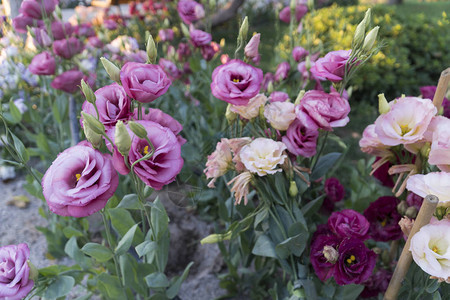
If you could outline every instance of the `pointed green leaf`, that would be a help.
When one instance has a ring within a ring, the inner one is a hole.
[[[102,245],[95,243],[89,243],[85,244],[81,250],[81,251],[97,260],[99,262],[105,262],[109,260],[113,257],[113,255],[112,251],[108,248]]]
[[[115,252],[117,255],[121,255],[125,253],[130,248],[136,231],[138,224],[133,225],[128,231],[122,238],[119,242],[115,250]]]

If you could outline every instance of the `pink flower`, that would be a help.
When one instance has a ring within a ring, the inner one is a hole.
[[[183,22],[187,24],[190,24],[204,17],[205,14],[203,6],[195,1],[191,0],[180,0],[178,3],[177,7],[178,13]]]
[[[54,40],[59,40],[67,38],[71,36],[74,31],[74,30],[73,26],[68,22],[64,23],[58,21],[51,23],[51,29],[53,36]]]
[[[295,12],[295,16],[298,23],[308,11],[307,5],[301,4],[300,3],[296,5]],[[290,19],[291,17],[290,12],[290,8],[291,7],[287,6],[280,11],[279,17],[282,22],[286,23],[290,23]]]
[[[347,100],[341,97],[339,93],[332,92],[328,94],[324,92],[315,90],[306,92],[300,103],[298,109],[309,115],[319,127],[325,130],[330,130],[334,127],[344,127],[349,121],[348,115],[350,111],[350,106]]]
[[[52,44],[53,43],[49,36],[44,28],[33,28],[34,36],[33,42],[36,46],[38,45],[42,47],[50,47]]]
[[[27,26],[32,27],[40,27],[44,26],[44,24],[42,20],[37,20],[23,14],[20,14],[12,20],[12,23],[13,27],[17,32],[22,33],[27,33]]]
[[[316,153],[317,143],[317,139],[319,134],[317,125],[306,113],[299,111],[297,114],[297,118],[292,122],[286,132],[286,135],[281,138],[283,142],[286,146],[288,151],[293,154],[298,156],[299,155],[305,157],[313,157]]]
[[[142,103],[149,103],[166,93],[172,82],[161,67],[157,65],[129,62],[122,67],[120,74],[121,82],[128,96]]]
[[[217,53],[211,45],[205,45],[200,48],[202,56],[206,61],[210,61],[214,56]]]
[[[79,25],[75,27],[75,33],[80,37],[87,37],[85,38],[96,36],[96,32],[95,31],[92,27],[91,24],[83,23],[85,24],[79,24]]]
[[[290,66],[288,62],[283,62],[278,65],[275,75],[275,81],[280,81],[286,79],[290,70]]]
[[[359,145],[361,149],[361,151],[372,155],[381,157],[382,156],[389,152],[388,147],[381,142],[378,137],[378,136],[375,131],[375,124],[372,124],[367,126],[363,132],[361,140],[359,141]]]
[[[74,69],[75,70],[70,70],[63,73],[55,77],[53,81],[51,83],[51,87],[69,93],[74,93],[79,90],[79,87],[81,83],[81,80],[84,76],[82,72],[78,70]]]
[[[288,100],[289,100],[289,96],[287,93],[279,91],[275,91],[271,93],[269,97],[269,100],[271,103],[276,102],[284,102]]]
[[[103,43],[99,38],[95,36],[96,37],[92,37],[88,38],[87,42],[88,44],[89,45],[95,48],[103,48],[104,44]]]
[[[260,42],[260,33],[254,34],[246,46],[244,50],[245,56],[251,59],[258,57],[259,54],[258,49]]]
[[[42,182],[43,193],[50,210],[56,214],[63,216],[82,217],[88,216],[102,209],[113,195],[118,185],[118,175],[114,170],[110,156],[90,147],[85,140],[77,145],[67,149],[58,155],[43,177]]]
[[[217,178],[221,177],[223,175],[228,171],[232,162],[232,154],[228,139],[222,138],[220,142],[217,143],[215,151],[210,155],[208,156],[205,170],[204,171],[207,179],[212,179],[208,184],[208,188],[214,188],[215,186],[214,184]]]
[[[431,148],[429,154],[428,163],[435,165],[437,165],[439,169],[446,172],[450,172],[450,119],[441,116],[435,117],[432,121],[434,129],[432,133],[432,141]]]
[[[19,12],[32,18],[37,19],[42,19],[43,17],[42,11],[44,11],[46,16],[50,16],[50,15],[55,9],[55,1],[53,0],[24,0],[21,5]]]
[[[375,122],[375,132],[382,143],[389,146],[393,146],[401,144],[411,144],[420,141],[423,137],[433,117],[437,112],[436,108],[430,100],[414,97],[404,97],[390,102],[390,111],[379,116]]]
[[[296,48],[295,46],[292,52],[292,55],[295,61],[298,62],[302,61],[309,53],[309,52],[302,47],[298,46]]]
[[[52,75],[55,73],[55,69],[56,65],[54,57],[48,51],[44,51],[33,58],[29,66],[29,68],[30,72],[36,75]]]
[[[192,27],[191,26],[190,33],[190,40],[194,47],[199,47],[206,46],[210,44],[212,40],[212,38],[211,34],[201,30],[195,29]]]
[[[119,26],[117,22],[113,20],[109,19],[107,20],[105,20],[103,24],[104,25],[106,29],[111,30],[116,30]]]
[[[80,53],[83,51],[84,47],[80,40],[78,38],[74,37],[70,37],[69,39],[65,39],[54,41],[53,45],[53,49],[56,55],[57,55],[66,59],[70,59],[75,55]]]
[[[125,121],[129,119],[131,115],[130,108],[131,102],[122,86],[116,83],[103,87],[95,91],[96,101],[96,105],[99,113],[98,120],[105,125],[107,130],[116,124],[120,120]],[[96,111],[93,105],[87,101],[85,101],[82,106],[82,111],[97,117]],[[81,118],[79,123],[82,123],[83,118]]]
[[[160,29],[158,33],[158,35],[161,41],[169,41],[173,40],[174,36],[174,33],[172,29]]]
[[[28,264],[30,253],[30,251],[27,244],[22,243],[18,245],[9,245],[0,247],[0,299],[11,300],[17,300],[24,299],[32,289],[34,285],[34,281],[30,279],[30,267]]]
[[[442,172],[432,172],[425,175],[421,174],[418,174],[410,176],[407,182],[406,189],[424,198],[429,194],[439,197],[439,204],[450,202],[450,173]]]
[[[173,62],[169,60],[162,58],[161,59],[160,57],[159,64],[163,69],[166,73],[172,80],[177,79],[180,77],[181,77],[181,72]]]
[[[361,214],[353,210],[349,209],[345,209],[338,212],[333,212],[329,218],[327,223],[332,232],[336,234],[338,237],[343,238],[352,237],[357,238],[363,241],[369,238],[368,233],[370,224],[366,218]]]
[[[155,148],[153,155],[148,159],[135,164],[134,171],[139,178],[147,185],[157,190],[161,190],[166,185],[174,181],[176,177],[180,172],[183,165],[183,160],[181,157],[181,146],[176,136],[170,129],[152,121],[140,120],[135,121],[145,127],[148,134],[148,138]],[[128,131],[131,137],[132,142],[128,157],[128,165],[131,165],[152,151],[152,148],[146,140],[138,138],[128,127]],[[125,165],[123,156],[115,150],[113,158],[114,167],[122,174],[127,174],[129,171]],[[114,135],[113,129],[107,134],[113,138]]]
[[[267,97],[263,94],[259,94],[252,98],[251,98],[246,106],[239,106],[231,105],[230,107],[230,111],[231,111],[238,114],[243,118],[249,120],[250,120],[258,116],[261,106],[264,106],[267,101]]]
[[[263,73],[261,69],[256,68],[237,59],[234,59],[225,64],[218,66],[213,72],[212,77],[211,90],[213,95],[220,100],[225,101],[234,105],[242,106],[247,104],[249,100],[258,94],[260,89],[263,78]]]
[[[322,80],[328,80],[334,82],[338,82],[342,81],[345,75],[345,66],[351,54],[351,50],[339,50],[330,52],[323,57],[318,59],[313,66],[311,66],[310,72],[316,77]]]

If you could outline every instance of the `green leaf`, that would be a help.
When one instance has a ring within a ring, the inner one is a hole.
[[[121,283],[117,276],[113,276],[104,272],[97,277],[97,285],[100,291],[106,298],[107,299],[115,300],[120,299],[127,299],[126,295],[124,291],[121,287]]]
[[[156,237],[157,240],[161,239],[164,234],[168,231],[168,227],[169,219],[165,210],[164,207],[159,199],[160,198],[156,198],[154,202],[154,206],[151,210],[151,221]]]
[[[166,294],[168,298],[173,299],[178,293],[182,283],[187,277],[190,269],[193,264],[193,262],[190,262],[186,267],[182,275],[174,280],[170,287],[170,288],[167,289]]]
[[[83,233],[80,231],[71,226],[68,226],[63,229],[64,236],[65,235],[69,240],[72,236],[79,237],[83,236]]]
[[[324,194],[309,202],[304,206],[301,210],[305,218],[306,217],[310,217],[319,210],[323,203],[323,201],[326,196],[326,194]]]
[[[20,111],[17,107],[12,100],[10,100],[9,105],[10,114],[12,118],[14,124],[15,124],[19,123],[22,119],[22,115]]]
[[[432,300],[441,300],[442,298],[439,292],[440,291],[436,291],[433,293],[433,297]]]
[[[165,274],[158,272],[154,273],[153,273],[145,277],[146,282],[148,287],[153,288],[164,288],[169,286],[171,284],[170,283]]]
[[[88,243],[86,244],[85,244],[81,250],[81,251],[97,260],[99,262],[105,262],[109,260],[114,256],[111,250],[108,248],[102,245],[95,243]]]
[[[132,226],[136,224],[136,223],[132,216],[130,212],[123,208],[115,208],[107,210],[111,218],[111,222],[114,229],[120,236],[124,236]],[[133,241],[133,245],[141,244],[144,239],[144,235],[138,227],[137,229],[135,237]]]
[[[252,250],[252,254],[262,256],[268,257],[277,258],[277,256],[273,242],[271,241],[269,237],[263,234],[257,238],[255,245]]]
[[[440,287],[440,283],[437,281],[439,280],[433,279],[431,283],[432,284],[429,284],[426,288],[426,292],[430,294],[432,294]]]
[[[119,257],[119,263],[123,281],[124,286],[129,287],[133,289],[145,298],[147,298],[147,294],[148,294],[144,278],[146,276],[140,276],[141,274],[138,275],[138,271],[139,267],[134,257],[128,253]]]
[[[43,151],[48,154],[52,152],[48,142],[48,137],[42,132],[38,133],[40,134],[35,135],[35,139],[37,147]]]
[[[311,177],[310,176],[312,182],[324,176],[329,169],[334,165],[341,155],[341,153],[333,152],[325,155],[319,158],[317,163],[312,172]]]
[[[337,288],[334,299],[339,300],[353,300],[358,299],[358,297],[364,288],[364,287],[365,286],[361,285],[349,284],[351,285],[340,286]]]
[[[24,145],[20,139],[16,137],[13,133],[10,132],[14,142],[14,147],[16,150],[19,156],[23,161],[24,163],[28,162],[29,158],[29,155]]]
[[[82,251],[78,248],[77,241],[75,236],[72,236],[66,244],[64,250],[70,258],[74,259],[83,269],[87,269],[91,267],[92,263],[90,259],[84,255]]]
[[[138,196],[135,194],[128,194],[123,197],[122,200],[117,207],[119,208],[130,209],[141,209],[141,206],[139,202]]]
[[[121,255],[125,253],[131,247],[134,236],[137,229],[138,224],[135,224],[135,225],[128,230],[128,231],[122,238],[119,242],[115,250],[115,252],[117,255]]]
[[[75,284],[75,280],[73,277],[67,276],[58,276],[55,281],[52,282],[47,288],[45,292],[44,297],[50,299],[54,299],[65,296],[66,295],[71,291]]]
[[[147,240],[142,243],[136,246],[135,250],[139,256],[140,257],[144,256],[148,254],[151,254],[151,257],[148,258],[150,263],[153,259],[155,252],[157,248],[157,243],[153,241],[147,241]]]
[[[254,222],[254,228],[255,228],[262,222],[267,218],[269,212],[267,208],[263,208],[256,216]]]

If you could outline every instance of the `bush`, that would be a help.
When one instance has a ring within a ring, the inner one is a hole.
[[[373,10],[373,25],[380,25],[380,40],[385,43],[385,47],[376,55],[369,62],[353,80],[355,99],[373,99],[379,93],[384,92],[388,99],[400,96],[401,94],[418,95],[420,86],[436,84],[442,70],[446,68],[450,59],[448,48],[450,43],[449,20],[444,12],[441,18],[433,20],[422,14],[407,15],[402,13],[394,7],[376,6]],[[367,7],[362,6],[340,7],[334,4],[330,7],[321,9],[307,16],[303,22],[311,24],[313,35],[312,40],[314,45],[319,49],[323,49],[323,53],[330,51],[350,48],[351,42],[351,36],[343,33],[354,31]],[[300,45],[306,45],[307,40],[304,36]]]

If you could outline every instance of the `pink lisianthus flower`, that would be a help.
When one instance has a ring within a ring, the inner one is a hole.
[[[231,105],[230,108],[231,111],[238,114],[243,118],[250,120],[258,116],[259,115],[259,111],[261,106],[264,106],[267,101],[267,97],[263,94],[259,94],[252,98],[251,98],[246,106],[241,106]]]
[[[250,59],[253,59],[259,56],[258,48],[260,43],[260,33],[256,33],[258,34],[253,35],[249,42],[247,44],[244,49],[244,55]]]
[[[174,33],[172,29],[160,29],[158,33],[158,35],[161,41],[169,41],[173,40],[174,36]]]
[[[180,17],[184,23],[189,24],[199,20],[205,16],[205,12],[203,7],[202,4],[192,0],[180,0],[179,2],[178,0],[177,10]]]
[[[315,155],[317,146],[317,141],[319,134],[318,127],[314,121],[305,113],[300,110],[297,114],[297,118],[291,123],[286,132],[286,135],[282,137],[282,141],[286,146],[288,151],[293,154],[298,156],[299,155],[305,157],[311,157]]]
[[[65,39],[54,41],[53,45],[53,49],[56,55],[57,55],[66,59],[70,59],[77,54],[81,53],[83,51],[84,47],[80,40],[78,38],[74,37],[70,37],[69,39]]]
[[[37,19],[42,19],[43,17],[43,10],[45,14],[45,15],[49,17],[51,13],[55,10],[55,1],[53,0],[24,0],[21,5],[19,12],[32,18]]]
[[[170,78],[173,80],[177,79],[181,77],[181,72],[173,62],[169,60],[162,58],[160,58],[159,63],[159,64]]]
[[[281,81],[287,78],[290,70],[290,66],[288,62],[283,62],[278,65],[275,75],[275,81]]]
[[[429,154],[428,163],[439,166],[438,167],[441,171],[450,172],[450,119],[441,116],[433,118],[432,123],[429,127],[433,127],[431,148]]]
[[[436,195],[439,199],[439,203],[442,204],[450,202],[450,173],[444,172],[432,172],[425,175],[421,174],[418,174],[410,176],[407,182],[406,189],[424,198],[428,195]]]
[[[81,79],[82,79],[84,75],[81,71],[74,69],[75,70],[70,70],[63,73],[55,77],[51,83],[51,87],[56,89],[61,90],[67,93],[74,93],[79,90],[79,87],[81,83]]]
[[[292,52],[292,55],[295,61],[297,62],[301,62],[309,53],[307,50],[302,47],[298,46],[294,47],[294,48]]]
[[[36,55],[32,60],[29,66],[29,68],[30,72],[36,75],[52,75],[55,73],[56,63],[54,57],[47,51],[45,51],[41,53]]]
[[[317,78],[324,80],[328,80],[332,82],[338,82],[342,81],[345,75],[345,66],[351,54],[351,50],[337,50],[339,51],[328,52],[323,58],[319,58],[311,67],[310,72]]]
[[[361,140],[359,141],[359,145],[361,149],[361,151],[372,155],[381,157],[385,155],[389,152],[389,147],[383,144],[379,139],[375,131],[375,124],[370,124],[364,129]]]
[[[113,195],[118,185],[118,175],[114,169],[110,156],[90,147],[88,142],[84,141],[77,145],[67,149],[58,155],[43,177],[42,182],[43,194],[51,211],[61,216],[84,217],[91,215],[96,212],[105,207],[107,202]]]
[[[199,47],[210,45],[212,38],[211,34],[208,33],[204,31],[198,29],[194,29],[191,25],[190,32],[190,40],[193,46],[198,48]]]
[[[411,144],[420,141],[423,137],[433,117],[437,113],[437,109],[429,99],[425,99],[414,97],[404,97],[390,102],[390,111],[379,116],[375,122],[375,132],[383,145],[393,146],[401,144]]]

